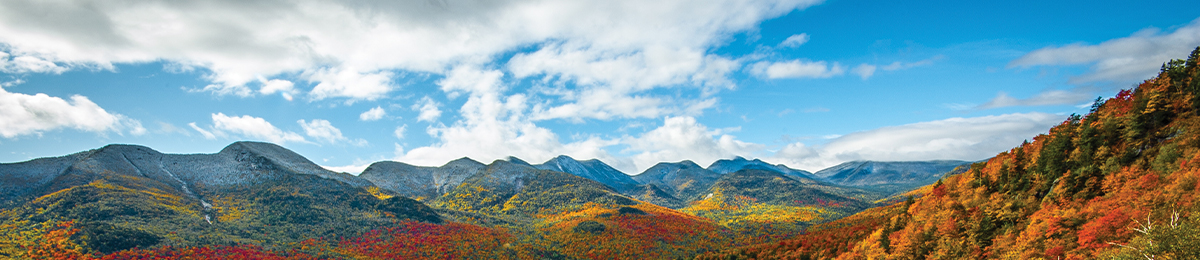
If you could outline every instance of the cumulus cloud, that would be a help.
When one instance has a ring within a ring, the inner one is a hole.
[[[565,143],[560,141],[558,135],[548,129],[540,127],[529,120],[523,111],[528,111],[526,96],[521,94],[502,96],[494,92],[482,91],[472,91],[459,112],[462,119],[449,126],[430,126],[426,132],[435,139],[434,144],[405,151],[397,146],[397,160],[420,165],[441,165],[447,161],[465,156],[485,162],[510,156],[514,156],[533,161],[547,160],[558,155],[567,155],[577,158],[598,158],[618,168],[629,164],[610,155],[602,148],[616,144],[616,140],[607,140],[592,136]],[[475,86],[475,89],[496,89],[496,86]],[[399,139],[405,126],[397,129]]]
[[[779,44],[780,47],[793,48],[798,47],[809,41],[810,37],[805,33],[800,33],[802,34],[793,35],[787,38]]]
[[[1009,67],[1020,67],[1072,65],[1086,64],[1091,66],[1090,72],[1070,79],[1074,83],[1105,81],[1130,82],[1148,78],[1157,73],[1163,63],[1175,58],[1186,57],[1200,42],[1200,18],[1187,25],[1174,30],[1173,32],[1165,33],[1153,28],[1143,30],[1126,37],[1108,40],[1097,44],[1078,43],[1056,47],[1047,47],[1030,52],[1009,63]]]
[[[347,142],[359,146],[365,146],[368,141],[361,139],[357,139],[351,140],[345,137],[340,130],[332,125],[329,121],[321,119],[315,119],[310,122],[306,122],[305,120],[298,120],[297,122],[302,128],[307,136],[328,143],[333,144]]]
[[[667,115],[697,115],[703,110],[714,106],[717,102],[716,98],[711,98],[699,100],[679,100],[668,98],[641,95],[631,96],[609,89],[590,89],[574,93],[564,99],[573,100],[573,102],[556,106],[552,105],[536,104],[532,110],[532,119],[537,120],[557,119],[562,118],[577,122],[581,122],[583,118],[593,118],[605,120],[617,118],[652,118]]]
[[[220,137],[246,138],[276,143],[297,142],[307,142],[302,136],[296,133],[281,130],[262,118],[247,115],[237,116],[228,116],[222,113],[211,114],[212,122],[212,127],[207,129],[199,127],[194,121],[188,125],[198,132],[207,139],[214,139]]]
[[[1077,89],[1071,90],[1050,90],[1041,92],[1030,98],[1020,99],[1009,96],[1007,93],[1001,92],[994,98],[988,102],[975,107],[975,109],[986,109],[1016,106],[1032,106],[1061,105],[1068,104],[1073,105],[1088,101],[1095,98],[1089,92]]]
[[[441,89],[453,98],[464,93],[499,93],[503,87],[501,80],[503,72],[496,70],[486,70],[470,65],[457,66],[449,71],[443,79],[437,82]]]
[[[703,93],[710,94],[720,89],[732,87],[733,83],[726,75],[739,67],[738,61],[714,55],[705,55],[702,50],[650,48],[638,54],[616,54],[577,49],[566,49],[562,46],[553,46],[528,54],[519,54],[510,60],[507,66],[517,79],[541,75],[544,82],[572,82],[580,85],[574,89],[559,89],[559,97],[563,102],[545,105],[537,110],[539,120],[562,118],[574,119],[589,118],[605,119],[618,118],[652,118],[688,110],[686,106],[673,106],[681,103],[662,97],[642,93],[656,87],[689,84],[700,87]]]
[[[1023,141],[1046,132],[1051,127],[1065,121],[1065,116],[1034,112],[967,118],[954,118],[887,127],[866,131],[852,133],[837,137],[824,145],[813,147],[806,146],[802,143],[793,143],[776,152],[769,160],[778,163],[813,171],[818,170],[844,162],[855,160],[901,161],[947,159],[968,160],[979,160],[987,158],[1018,145]]]
[[[672,161],[691,160],[702,165],[710,164],[719,159],[742,155],[756,154],[765,149],[764,145],[740,141],[735,137],[720,130],[711,130],[706,126],[697,122],[695,118],[686,117],[669,117],[665,119],[663,125],[636,137],[627,137],[621,142],[629,146],[626,152],[634,152],[633,162],[637,169],[646,169],[659,162]]]
[[[118,134],[127,133],[138,135],[144,134],[146,130],[138,120],[131,119],[120,114],[110,113],[84,96],[74,95],[67,100],[59,97],[54,97],[41,93],[31,95],[9,92],[0,86],[0,136],[7,138],[33,134],[40,135],[44,132],[65,128],[70,128],[85,131],[99,133],[113,132]]]
[[[386,111],[379,106],[371,109],[360,114],[358,118],[362,121],[374,121],[382,119],[386,115]]]
[[[347,98],[350,103],[357,100],[374,100],[380,98],[393,89],[391,81],[392,73],[387,71],[380,71],[368,73],[362,73],[352,68],[348,69],[333,70],[327,69],[318,70],[307,75],[309,80],[313,82],[319,82],[310,93],[309,97],[315,100],[320,100],[328,98],[341,97]]]
[[[259,78],[262,85],[259,90],[259,93],[265,95],[270,95],[276,93],[281,93],[282,97],[289,101],[293,100],[293,96],[298,92],[294,87],[294,83],[288,80],[274,79],[268,80],[264,78]]]
[[[376,99],[397,88],[391,80],[396,71],[440,74],[457,63],[493,63],[492,59],[516,51],[515,75],[541,75],[588,84],[620,88],[670,85],[694,81],[721,82],[712,72],[725,65],[709,59],[706,51],[738,32],[752,29],[762,21],[822,2],[818,0],[774,0],[752,1],[720,0],[705,5],[683,0],[657,1],[510,1],[469,3],[428,1],[377,2],[304,0],[289,2],[250,1],[230,2],[178,1],[164,2],[98,2],[82,5],[70,2],[19,0],[0,6],[0,42],[5,43],[5,69],[26,72],[56,72],[78,67],[113,69],[115,64],[164,61],[177,71],[204,71],[210,84],[201,90],[221,95],[253,95],[247,84],[262,76],[296,75],[317,85],[308,95],[314,100],[337,98],[349,101]],[[556,62],[567,65],[561,68],[546,67]],[[517,51],[526,46],[536,46],[533,51]],[[617,73],[625,73],[629,76],[611,77]]]
[[[413,110],[419,111],[418,121],[433,122],[437,120],[441,116],[442,112],[439,108],[440,104],[427,96],[426,96],[412,106]]]
[[[791,60],[792,61],[775,62],[761,61],[754,64],[749,67],[750,73],[760,77],[769,79],[792,78],[828,78],[845,74],[845,67],[837,63],[828,64],[826,61],[814,61]]]

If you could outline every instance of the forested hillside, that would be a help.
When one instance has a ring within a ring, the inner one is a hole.
[[[1200,65],[1200,47],[1185,60],[1174,60],[1164,64],[1159,75],[1106,100],[1098,99],[1086,116],[1073,115],[1048,132],[984,162],[977,163],[967,172],[950,176],[910,194],[918,198],[888,206],[875,208],[812,229],[805,235],[782,242],[748,247],[700,256],[700,259],[1063,259],[1200,259],[1200,184]]]

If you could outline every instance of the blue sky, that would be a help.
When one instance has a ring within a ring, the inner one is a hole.
[[[980,160],[1019,144],[1075,113],[1084,113],[1097,96],[1110,96],[1155,74],[1163,61],[1184,57],[1200,43],[1200,3],[1193,1],[919,1],[604,1],[409,1],[402,3],[319,1],[173,1],[169,2],[5,1],[0,10],[0,162],[15,162],[97,148],[110,143],[140,144],[168,153],[212,153],[237,140],[269,141],[283,145],[330,169],[354,172],[377,160],[394,160],[421,165],[437,165],[464,156],[485,162],[512,155],[537,163],[563,153],[581,159],[598,158],[632,175],[660,161],[693,160],[702,165],[733,156],[751,157],[812,171],[850,160]]]

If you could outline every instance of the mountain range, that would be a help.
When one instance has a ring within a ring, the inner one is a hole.
[[[890,193],[904,192],[933,183],[944,176],[964,172],[969,168],[971,162],[950,160],[939,160],[935,161],[893,162],[865,161],[853,161],[844,163],[818,171],[815,175],[823,180],[835,184],[870,189]]]
[[[326,170],[301,156],[274,144],[237,141],[215,154],[163,154],[147,147],[131,145],[112,145],[62,157],[38,159],[20,163],[0,164],[6,213],[5,223],[40,223],[66,221],[77,223],[85,244],[94,252],[107,253],[165,243],[180,246],[198,246],[216,244],[257,244],[267,246],[281,246],[311,238],[355,235],[401,219],[442,223],[442,218],[429,207],[407,198],[372,192],[373,183],[356,176]],[[0,248],[0,254],[14,256],[11,248]],[[26,232],[31,227],[24,225],[17,229]]]
[[[646,248],[652,253],[684,257],[715,249],[696,245],[768,242],[801,232],[809,226],[837,219],[874,206],[874,200],[887,196],[893,191],[876,188],[892,177],[910,183],[937,181],[913,176],[940,176],[938,167],[913,167],[903,163],[874,162],[871,174],[836,174],[826,177],[754,159],[737,158],[720,160],[705,168],[690,161],[657,164],[636,175],[628,175],[600,161],[559,156],[537,165],[512,157],[486,164],[464,157],[433,168],[391,161],[375,162],[358,175],[330,171],[279,145],[257,142],[236,142],[213,154],[164,154],[142,145],[113,145],[69,155],[0,165],[0,203],[3,207],[4,225],[13,225],[14,234],[53,234],[52,223],[76,225],[81,253],[110,254],[156,246],[256,245],[265,250],[282,250],[304,241],[326,241],[328,247],[337,247],[330,237],[363,237],[395,223],[461,223],[480,226],[485,234],[504,234],[489,227],[508,227],[528,231],[522,240],[543,241],[508,251],[502,255],[544,254],[580,258],[579,248],[603,249],[628,247],[628,243],[653,244],[664,239],[678,242],[676,247]],[[539,245],[560,245],[566,237],[599,236],[599,227],[625,238],[602,243],[579,243],[547,248]],[[26,241],[29,245],[0,244],[0,256],[29,256],[23,249],[45,243],[25,235],[12,235],[14,241]],[[630,223],[704,231],[694,236],[680,236],[684,231],[648,236]],[[348,254],[331,254],[330,258],[346,258]],[[614,253],[615,258],[634,257]]]

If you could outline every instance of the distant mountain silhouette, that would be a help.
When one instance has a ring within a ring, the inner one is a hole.
[[[819,178],[808,171],[793,169],[781,164],[773,165],[758,159],[748,160],[739,156],[732,159],[723,159],[713,162],[707,169],[720,174],[724,174],[736,172],[745,169],[758,169],[778,172],[794,179],[810,183],[815,181]]]
[[[545,162],[539,165],[533,165],[533,167],[540,169],[557,171],[569,173],[605,184],[619,191],[624,191],[635,188],[640,183],[628,175],[612,167],[597,159],[593,159],[582,161],[578,161],[566,155],[560,155]]]
[[[638,203],[603,184],[592,180],[564,172],[538,169],[525,165],[503,160],[496,160],[465,180],[455,188],[429,203],[440,208],[491,215],[511,215],[530,217],[542,211],[553,212],[590,203],[621,205],[633,205]]]
[[[373,163],[358,176],[369,181],[382,188],[413,198],[424,201],[439,197],[459,185],[467,178],[484,169],[486,165],[465,157],[447,163],[439,167],[427,167],[415,166],[399,162],[389,161],[384,161]]]
[[[829,193],[813,187],[801,181],[790,178],[776,171],[756,169],[746,169],[724,175],[708,189],[708,194],[723,193],[723,197],[717,199],[734,199],[740,196],[754,199],[755,202],[775,205],[818,206],[838,205],[856,210],[860,210],[869,207],[869,203],[852,198]]]
[[[817,172],[816,175],[821,177],[830,182],[841,185],[873,189],[891,193],[903,192],[934,183],[943,176],[961,166],[960,171],[965,171],[970,162],[949,160],[942,160],[938,161],[887,162],[873,161],[855,161],[843,163]]]
[[[54,219],[71,219],[77,221],[89,248],[103,254],[135,247],[147,247],[167,242],[173,245],[234,244],[248,241],[263,241],[270,246],[301,242],[306,236],[352,236],[380,225],[406,219],[434,222],[443,221],[431,208],[410,199],[370,190],[372,183],[352,175],[328,171],[297,154],[274,144],[254,142],[236,142],[215,154],[164,154],[144,146],[130,145],[112,145],[67,156],[0,165],[0,185],[14,220],[39,222]]]
[[[707,189],[721,177],[721,175],[712,171],[701,167],[688,159],[677,163],[669,163],[665,162],[659,163],[647,169],[640,174],[633,176],[634,179],[644,184],[653,184],[658,188],[675,197],[686,202],[698,199]]]
[[[446,219],[484,225],[529,226],[547,225],[558,213],[572,216],[572,222],[593,221],[616,227],[626,218],[704,226],[712,232],[728,227],[737,232],[799,232],[804,226],[868,207],[884,194],[856,187],[878,190],[899,190],[938,179],[934,172],[959,162],[912,162],[896,163],[860,162],[825,171],[822,179],[802,170],[739,157],[715,162],[706,169],[690,161],[657,164],[632,177],[596,159],[581,161],[563,155],[535,165],[514,157],[485,164],[464,157],[435,168],[390,161],[374,162],[358,176],[330,171],[279,145],[259,142],[235,142],[214,154],[164,154],[144,146],[116,144],[69,155],[0,165],[0,203],[17,221],[78,220],[87,246],[96,252],[107,253],[133,248],[168,244],[177,245],[239,244],[249,241],[268,246],[285,246],[312,237],[350,237],[405,219],[439,223]],[[747,226],[739,218],[768,218],[775,212],[791,212],[778,223],[765,222]],[[705,205],[737,205],[732,209],[712,208]],[[692,219],[675,208],[701,215]]]

